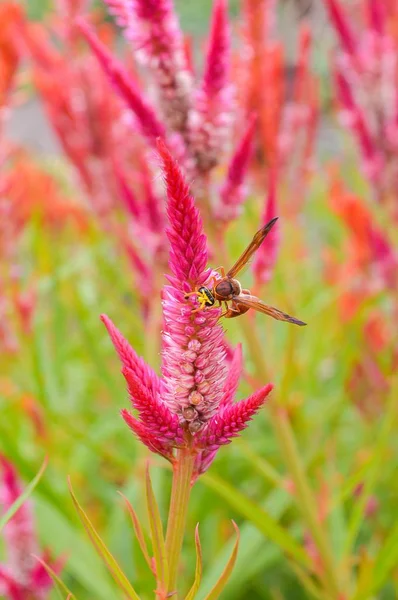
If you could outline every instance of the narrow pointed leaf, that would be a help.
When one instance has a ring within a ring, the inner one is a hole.
[[[64,598],[64,595],[67,594],[66,600],[77,600],[75,595],[71,592],[58,575],[44,560],[39,557],[34,555],[34,557],[43,567],[47,573],[54,583],[55,588],[61,593],[62,598]]]
[[[150,527],[151,531],[152,547],[156,569],[156,577],[159,592],[163,591],[167,591],[169,574],[168,573],[168,565],[162,524],[159,510],[153,490],[149,472],[149,464],[147,464],[146,471],[146,487],[147,505]]]
[[[14,515],[27,499],[31,494],[39,482],[47,466],[48,462],[48,458],[46,457],[43,462],[38,472],[23,492],[13,503],[10,507],[0,519],[0,532],[7,523]]]
[[[290,534],[290,533],[279,525],[277,521],[266,512],[257,504],[248,498],[233,486],[220,477],[213,474],[206,473],[202,478],[201,481],[218,493],[224,499],[240,514],[251,522],[268,538],[279,546],[303,565],[309,566],[309,559],[306,553]]]
[[[197,524],[195,530],[196,561],[195,578],[192,586],[185,599],[186,600],[193,600],[195,597],[200,585],[202,577],[202,552],[199,534],[199,524]]]
[[[373,568],[373,579],[368,588],[355,596],[355,600],[360,600],[368,598],[379,590],[387,580],[391,571],[397,567],[398,563],[398,524],[396,524],[386,539],[382,549],[379,552]]]
[[[131,600],[140,600],[139,597],[123,572],[116,560],[108,549],[79,503],[74,493],[70,480],[69,479],[68,483],[71,496],[76,509],[86,531],[99,555],[103,560],[117,584],[123,591],[126,596]]]
[[[125,502],[133,524],[134,531],[142,553],[150,569],[152,570],[152,562],[148,550],[143,530],[140,522],[136,513],[128,499],[122,494],[124,493],[118,492]]]
[[[231,555],[225,568],[223,572],[218,580],[215,585],[206,597],[205,600],[217,600],[225,586],[231,574],[235,564],[237,556],[239,544],[240,536],[239,529],[234,521],[232,521],[237,537]]]
[[[290,566],[295,573],[297,577],[301,583],[304,589],[306,589],[310,596],[318,600],[332,600],[331,596],[322,591],[311,578],[309,574],[295,563],[291,561],[289,561]]]

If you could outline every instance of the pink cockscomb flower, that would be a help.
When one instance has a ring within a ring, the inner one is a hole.
[[[218,321],[222,310],[213,306],[199,311],[195,296],[185,299],[186,294],[208,283],[215,273],[206,267],[208,258],[207,243],[200,215],[177,163],[171,156],[163,142],[157,142],[167,193],[167,212],[170,224],[167,233],[170,244],[170,274],[162,295],[164,326],[162,337],[162,374],[161,378],[139,357],[108,318],[102,317],[123,365],[123,373],[127,381],[130,398],[136,416],[126,410],[122,411],[123,418],[136,435],[149,449],[174,461],[176,448],[189,448],[195,456],[195,477],[207,469],[220,446],[227,444],[244,429],[263,404],[273,386],[267,385],[248,398],[237,403],[233,402],[242,368],[241,349],[235,350],[231,360],[227,360],[223,330]]]
[[[222,186],[220,192],[220,199],[217,208],[217,218],[224,222],[230,221],[239,217],[246,191],[245,186],[245,181],[253,153],[254,147],[253,143],[256,123],[257,118],[253,115],[250,119],[242,137],[239,141],[230,161],[225,181]]]
[[[166,123],[172,130],[181,132],[185,130],[190,105],[193,86],[193,80],[184,47],[184,37],[179,25],[177,16],[172,0],[105,0],[112,14],[114,14],[118,22],[125,30],[126,36],[133,45],[137,59],[152,72],[159,98],[159,103]]]
[[[37,556],[46,563],[50,562],[49,552],[41,553],[34,525],[33,516],[29,502],[25,502],[17,511],[4,527],[3,536],[7,559],[7,563],[0,563],[0,597],[12,600],[45,600],[48,596],[53,582],[44,567],[35,557]],[[1,512],[5,513],[23,492],[22,484],[14,467],[4,456],[0,455],[0,502]],[[57,572],[61,571],[61,561],[51,565],[51,568]]]
[[[279,246],[279,237],[280,235],[278,222],[275,224],[267,239],[267,243],[262,246],[257,253],[253,266],[253,272],[257,286],[268,283],[272,276],[273,271],[277,258]],[[264,222],[268,222],[277,216],[277,179],[276,168],[270,171],[268,187],[269,187],[264,209],[263,218]]]
[[[233,91],[230,80],[231,44],[231,39],[227,8],[227,0],[215,0],[211,29],[202,82],[196,94],[194,106],[190,114],[190,134],[192,150],[196,160],[196,166],[199,172],[207,172],[219,163],[220,157],[225,148],[233,118]]]

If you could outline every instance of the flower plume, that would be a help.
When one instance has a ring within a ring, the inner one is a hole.
[[[233,404],[242,369],[242,354],[240,346],[234,351],[228,370],[223,328],[219,324],[221,308],[209,307],[199,310],[196,295],[185,296],[203,285],[210,285],[215,273],[206,268],[208,254],[206,238],[201,217],[180,168],[163,141],[159,140],[157,145],[167,194],[168,236],[170,243],[170,275],[162,293],[164,327],[162,334],[162,380],[155,374],[134,351],[106,316],[102,317],[122,362],[134,414],[126,410],[122,410],[122,416],[135,435],[152,451],[174,462],[174,449],[190,448],[195,457],[194,479],[209,467],[219,447],[228,443],[244,429],[250,420],[263,404],[272,386],[266,386],[245,400]]]
[[[217,217],[223,221],[229,221],[238,217],[245,194],[245,179],[253,152],[253,144],[256,121],[254,114],[249,120],[246,130],[238,144],[229,165],[226,179],[220,191],[220,200],[217,212]]]
[[[134,84],[132,79],[121,64],[116,60],[98,38],[93,29],[87,22],[82,19],[78,19],[77,22],[80,30],[90,46],[97,59],[118,93],[127,104],[135,116],[138,124],[143,134],[148,140],[152,142],[158,137],[162,137],[166,134],[164,126],[158,119],[154,111],[144,98],[139,90]]]
[[[42,564],[35,559],[34,555],[39,555],[44,562],[51,562],[51,558],[46,550],[41,554],[34,524],[33,516],[29,502],[24,502],[14,515],[5,525],[3,535],[7,557],[7,563],[0,563],[0,596],[12,600],[22,600],[26,598],[36,598],[41,600],[47,598],[52,585],[52,580]],[[15,468],[9,460],[0,454],[0,504],[1,512],[6,512],[23,492],[22,484]],[[56,573],[60,571],[62,567],[61,560],[51,566]]]
[[[172,158],[165,144],[159,140],[157,146],[162,162],[163,171],[167,193],[167,211],[171,227],[168,228],[167,233],[170,243],[170,269],[180,283],[182,290],[188,282],[195,285],[200,283],[209,276],[205,271],[207,260],[207,253],[206,238],[203,231],[203,224],[198,210],[195,206],[193,198],[179,166]]]
[[[225,143],[228,136],[232,119],[232,88],[229,80],[231,43],[226,0],[217,0],[214,5],[212,23],[209,42],[202,83],[197,93],[194,105],[190,115],[190,131],[192,150],[195,156],[199,172],[207,172],[218,164],[219,156],[224,150]]]
[[[157,85],[159,102],[165,121],[172,130],[184,132],[190,107],[193,82],[192,77],[187,61],[184,46],[184,38],[171,0],[115,0],[105,0],[111,13],[115,15],[118,22],[125,30],[127,39],[132,43],[136,53],[137,60],[149,68]]]

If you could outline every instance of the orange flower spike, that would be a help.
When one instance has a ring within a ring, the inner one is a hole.
[[[267,46],[265,53],[262,59],[263,65],[263,74],[262,79],[259,83],[261,91],[261,109],[259,113],[259,118],[261,126],[261,137],[262,149],[269,165],[275,165],[277,160],[278,137],[280,129],[285,95],[284,54],[282,43],[274,43]]]
[[[299,34],[299,41],[298,56],[296,68],[296,73],[293,94],[293,100],[298,103],[306,102],[310,93],[310,78],[309,65],[312,42],[311,32],[307,24],[304,24],[301,28]]]
[[[14,27],[21,21],[23,13],[20,5],[13,2],[7,2],[0,5],[0,108],[6,104],[6,98],[12,84],[19,62],[19,54],[15,45]]]

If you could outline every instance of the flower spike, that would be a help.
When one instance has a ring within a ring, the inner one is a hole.
[[[272,391],[273,385],[269,384],[253,394],[248,398],[225,408],[217,415],[212,420],[198,438],[196,442],[197,446],[205,448],[207,451],[215,450],[222,445],[229,444],[247,425],[252,418],[264,404],[268,395]]]
[[[104,71],[120,96],[124,99],[128,106],[134,114],[138,124],[144,136],[153,143],[157,137],[163,137],[165,133],[164,125],[158,120],[154,111],[144,98],[124,68],[109,52],[96,35],[93,28],[85,21],[81,18],[76,21],[79,28],[98,60]]]
[[[162,377],[161,381],[135,352],[107,317],[102,317],[121,360],[133,407],[138,413],[138,419],[126,409],[122,411],[123,419],[138,438],[151,450],[173,461],[173,449],[188,450],[195,458],[193,480],[210,466],[220,446],[228,443],[243,430],[262,405],[272,386],[267,386],[237,404],[232,404],[242,370],[242,351],[239,345],[228,359],[223,329],[219,324],[221,309],[209,306],[199,312],[195,292],[200,286],[209,285],[215,273],[206,268],[208,253],[203,223],[180,167],[163,140],[158,140],[157,146],[167,193],[166,211],[170,222],[167,232],[170,243],[170,267],[172,274],[162,292],[164,326],[162,334]]]

